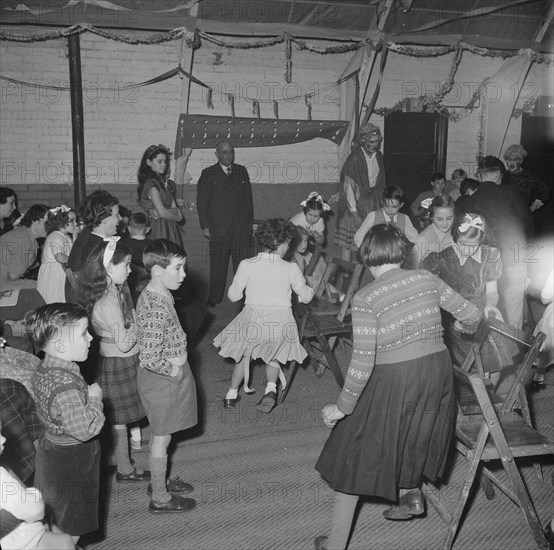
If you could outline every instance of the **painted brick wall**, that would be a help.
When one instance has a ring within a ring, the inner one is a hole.
[[[181,44],[180,40],[159,45],[129,45],[85,33],[80,36],[84,93],[86,170],[88,184],[135,184],[138,165],[142,152],[151,143],[174,145],[183,81],[177,77],[161,83],[132,90],[123,89],[127,83],[143,82],[176,66],[180,59]],[[340,93],[333,84],[343,71],[352,54],[319,55],[293,49],[292,83],[286,84],[284,78],[284,45],[248,50],[225,49],[205,42],[194,54],[193,74],[214,87],[214,111],[206,110],[204,88],[191,84],[190,113],[231,114],[226,94],[232,93],[237,97],[236,116],[252,116],[252,103],[244,98],[261,100],[261,116],[273,116],[272,100],[319,92],[312,100],[313,119],[336,119],[340,117]],[[0,184],[68,184],[72,179],[71,135],[69,92],[45,90],[0,80]],[[280,183],[337,182],[338,147],[325,140],[317,139],[300,145],[237,150],[237,161],[247,165],[254,183]],[[61,39],[31,44],[0,41],[1,73],[7,77],[46,84],[68,85],[67,44]],[[431,59],[418,59],[389,52],[378,107],[390,107],[405,97],[436,92],[450,72],[452,54]],[[461,121],[449,125],[447,173],[460,166],[474,173],[480,115],[478,110]],[[453,106],[466,104],[472,91],[484,77],[493,75],[503,61],[465,53],[456,76],[456,85],[446,103]],[[194,184],[203,168],[215,160],[212,150],[195,150],[188,167]],[[305,118],[308,110],[301,98],[279,104],[279,115],[283,118]],[[533,67],[524,97],[539,93],[547,80],[544,67]],[[521,120],[513,120],[508,133],[507,144],[518,140]],[[371,120],[383,128],[383,118],[375,116]],[[490,87],[490,101],[499,91]]]

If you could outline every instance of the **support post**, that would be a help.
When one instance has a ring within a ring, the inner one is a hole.
[[[74,187],[74,196],[75,208],[79,209],[86,194],[85,158],[84,139],[84,116],[82,90],[81,61],[80,52],[80,36],[77,32],[68,36],[69,58],[70,94],[72,126],[73,181]]]

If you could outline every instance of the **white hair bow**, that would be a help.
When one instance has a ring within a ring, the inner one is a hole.
[[[307,204],[310,200],[314,199],[321,204],[322,209],[325,211],[329,211],[331,208],[328,204],[324,202],[322,197],[315,191],[310,193],[306,199],[299,204],[305,208]]]
[[[110,236],[103,239],[107,244],[103,254],[103,261],[102,261],[104,268],[108,269],[107,268],[114,255],[116,249],[117,243],[121,238],[118,236]]]
[[[428,198],[421,201],[420,205],[422,208],[429,209],[433,199],[432,198]]]
[[[72,209],[68,206],[63,204],[57,207],[53,208],[52,207],[49,211],[54,215],[55,215],[60,211],[62,211],[64,213],[66,213],[70,211]]]
[[[462,234],[466,232],[472,227],[478,229],[484,232],[484,220],[479,216],[473,218],[466,214],[464,218],[464,222],[459,225],[459,230]]]

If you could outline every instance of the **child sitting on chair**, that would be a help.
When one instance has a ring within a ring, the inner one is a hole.
[[[322,197],[315,191],[310,193],[308,197],[300,203],[303,207],[303,211],[296,214],[290,218],[290,222],[307,230],[311,239],[313,240],[315,244],[322,245],[325,239],[324,234],[325,229],[324,214],[330,210],[330,206],[324,202]]]

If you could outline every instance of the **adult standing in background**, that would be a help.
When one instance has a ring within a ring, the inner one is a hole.
[[[550,190],[548,184],[542,181],[526,170],[521,166],[527,156],[527,152],[520,144],[513,144],[508,147],[504,154],[504,159],[506,163],[506,171],[502,180],[502,185],[511,185],[521,197],[523,204],[528,207],[533,214],[534,222],[537,223],[536,212],[544,206],[550,199]]]
[[[505,167],[501,160],[493,156],[486,156],[479,161],[477,177],[482,182],[476,192],[466,197],[463,205],[466,211],[481,214],[491,230],[488,234],[489,240],[500,249],[503,269],[498,288],[505,320],[509,325],[521,328],[523,320],[524,298],[527,273],[527,262],[533,251],[527,247],[527,243],[533,232],[533,224],[530,211],[523,203],[516,190],[507,186],[501,186],[505,171]]]
[[[203,170],[197,184],[197,207],[200,225],[204,236],[209,242],[210,270],[210,284],[207,304],[212,307],[221,302],[224,295],[229,258],[232,258],[233,268],[235,272],[240,262],[251,255],[251,237],[253,221],[253,205],[251,185],[248,173],[245,167],[234,163],[234,146],[228,141],[222,141],[217,144],[215,154],[218,159],[217,163]]]
[[[334,239],[335,245],[340,248],[342,258],[349,261],[352,253],[356,248],[353,239],[355,234],[369,213],[378,210],[382,207],[382,198],[386,183],[383,154],[379,151],[382,141],[381,129],[369,122],[360,131],[358,141],[354,145],[352,151],[346,160],[341,171],[339,200],[337,216],[337,224]]]

